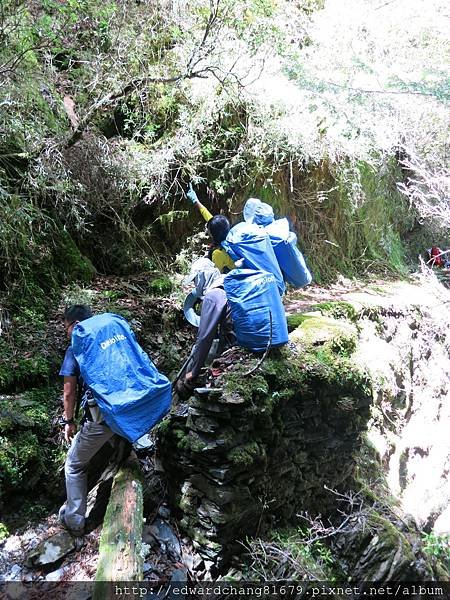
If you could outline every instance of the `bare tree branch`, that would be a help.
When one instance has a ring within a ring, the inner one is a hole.
[[[324,83],[333,87],[336,87],[340,89],[368,94],[400,95],[415,95],[431,97],[435,98],[437,96],[432,93],[409,90],[387,90],[371,89],[357,88],[343,84],[338,83],[324,80]]]
[[[221,0],[210,0],[210,12],[201,40],[192,52],[186,66],[185,71],[171,77],[144,77],[132,80],[125,84],[123,88],[118,91],[110,92],[95,102],[80,121],[78,127],[64,144],[66,148],[73,146],[81,137],[98,111],[107,106],[113,106],[119,101],[151,84],[162,84],[167,85],[176,84],[184,80],[199,78],[206,78],[210,75],[214,75],[223,86],[226,82],[218,76],[219,68],[213,65],[200,66],[213,51],[217,42],[217,33],[222,25],[224,16],[220,11]]]
[[[450,228],[450,175],[446,169],[437,167],[420,156],[412,143],[401,147],[403,158],[399,161],[407,175],[405,182],[398,182],[397,187],[401,193],[408,197],[411,204],[417,211],[421,219],[432,221],[441,228]]]

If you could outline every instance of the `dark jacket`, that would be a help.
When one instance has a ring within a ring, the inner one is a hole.
[[[235,342],[235,338],[232,327],[231,312],[226,296],[225,292],[220,286],[207,292],[203,299],[197,338],[191,358],[190,369],[194,378],[198,376],[200,370],[204,365],[213,341],[217,332],[219,335],[219,349],[223,349],[224,345],[231,345]]]

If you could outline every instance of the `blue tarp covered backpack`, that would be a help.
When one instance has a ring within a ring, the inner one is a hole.
[[[168,411],[171,401],[171,385],[168,379],[158,371],[153,363],[137,342],[133,332],[124,318],[114,314],[104,313],[79,322],[75,327],[72,334],[72,349],[79,365],[82,378],[93,394],[108,426],[115,432],[133,442],[149,431]]]
[[[285,290],[284,280],[269,237],[264,228],[258,226],[250,223],[243,222],[237,224],[231,229],[226,238],[222,243],[222,247],[224,248],[234,261],[244,258],[244,268],[265,271],[273,274],[279,289],[279,293],[283,294]]]
[[[287,218],[283,218],[272,222],[265,229],[269,236],[279,265],[286,281],[295,287],[302,287],[311,283],[312,279],[311,273],[306,265],[304,258],[297,246],[297,235],[293,232],[289,231],[289,224]]]
[[[238,344],[255,352],[262,352],[269,346],[280,346],[288,342],[288,333],[285,313],[279,293],[276,280],[274,275],[265,271],[244,269],[234,269],[224,277],[224,287],[231,310],[233,322]]]

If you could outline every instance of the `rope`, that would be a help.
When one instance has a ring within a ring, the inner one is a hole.
[[[273,325],[272,318],[272,314],[270,309],[268,309],[269,311],[270,329],[270,333],[268,343],[265,351],[263,355],[255,367],[249,371],[244,374],[244,378],[245,377],[252,374],[259,369],[262,364],[266,358],[270,349],[272,341]]]

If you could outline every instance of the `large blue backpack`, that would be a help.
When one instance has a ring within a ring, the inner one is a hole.
[[[268,233],[277,261],[286,281],[295,287],[302,287],[311,283],[312,277],[302,254],[297,246],[297,237],[295,233],[289,230],[289,224],[287,218],[283,218],[274,221],[265,227],[265,231]]]
[[[107,424],[113,431],[133,442],[149,431],[168,411],[171,401],[171,384],[167,378],[158,371],[153,363],[137,342],[133,332],[124,318],[114,314],[104,313],[79,322],[75,327],[72,334],[72,349],[79,365],[82,378],[93,394]]]
[[[231,310],[234,328],[238,344],[255,352],[262,352],[269,346],[281,346],[288,342],[288,333],[285,313],[279,293],[276,280],[274,275],[265,271],[244,269],[234,269],[224,277],[224,287]]]
[[[278,264],[269,236],[263,228],[253,224],[242,222],[234,226],[229,232],[226,238],[222,243],[222,247],[226,250],[233,260],[244,259],[244,268],[269,272],[274,275],[280,294],[284,294],[285,286],[282,273]]]

